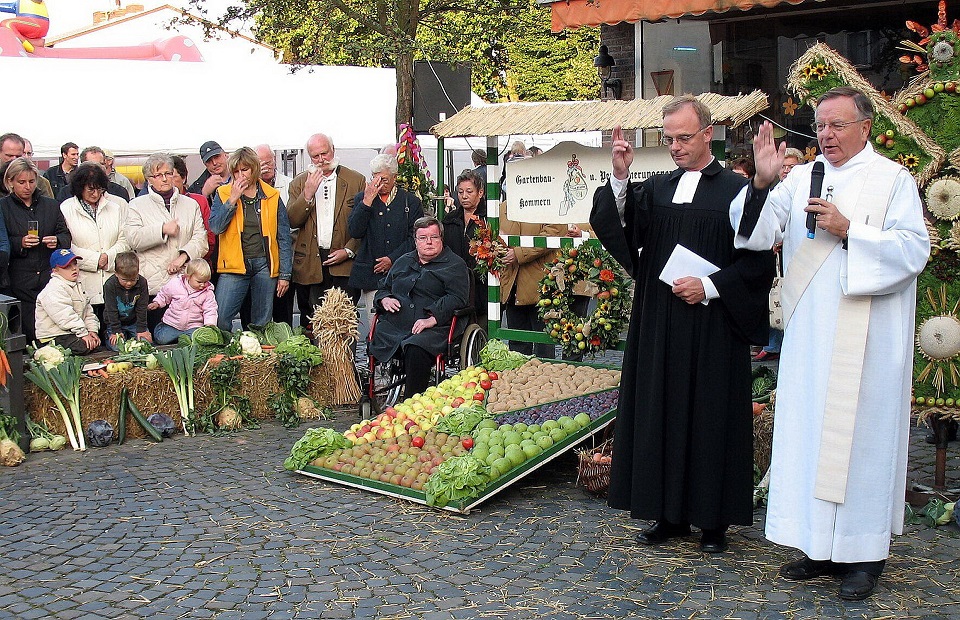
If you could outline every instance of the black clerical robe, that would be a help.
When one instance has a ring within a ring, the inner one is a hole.
[[[773,253],[736,250],[728,209],[746,181],[715,161],[703,170],[692,204],[671,203],[683,169],[628,186],[624,227],[620,221],[609,183],[596,191],[590,222],[601,242],[637,281],[623,364],[619,408],[616,424],[609,506],[630,511],[633,518],[687,522],[705,529],[752,522],[753,468],[750,343],[765,344],[768,338],[767,298],[774,271]],[[670,286],[660,281],[658,276],[678,243],[721,268],[710,277],[720,296],[706,304],[688,304],[672,293]]]

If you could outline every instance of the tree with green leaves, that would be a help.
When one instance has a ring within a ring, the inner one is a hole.
[[[575,99],[595,98],[599,84],[592,62],[599,39],[599,30],[591,27],[554,35],[549,30],[550,12],[531,0],[367,0],[237,0],[243,4],[233,5],[217,19],[218,25],[231,29],[239,22],[253,21],[256,38],[282,51],[284,61],[293,64],[315,64],[395,67],[397,78],[397,125],[411,120],[413,104],[413,61],[420,59],[452,63],[471,62],[474,90],[495,101]],[[191,7],[203,14],[205,0],[190,0]]]

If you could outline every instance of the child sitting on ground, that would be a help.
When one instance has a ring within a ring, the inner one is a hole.
[[[214,286],[210,283],[211,273],[209,264],[202,258],[189,260],[184,274],[173,276],[161,289],[148,306],[148,311],[168,306],[162,320],[154,330],[154,341],[158,344],[169,344],[177,341],[180,335],[189,335],[201,326],[217,326],[218,308],[214,293]]]
[[[92,306],[79,281],[79,257],[68,249],[59,249],[54,251],[50,258],[52,272],[50,280],[37,297],[35,317],[36,335],[39,342],[45,344],[52,342],[79,355],[90,353],[100,346],[100,340],[97,334],[100,326]]]
[[[115,257],[115,273],[103,284],[104,304],[103,317],[106,329],[105,336],[107,346],[112,350],[116,350],[119,338],[153,340],[147,322],[147,309],[149,301],[148,283],[145,278],[139,275],[139,260],[135,252],[122,252]]]

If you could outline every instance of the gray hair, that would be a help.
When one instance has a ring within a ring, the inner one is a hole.
[[[392,174],[397,174],[398,170],[398,163],[395,155],[381,154],[373,158],[370,163],[371,173],[375,174],[386,170]]]
[[[38,178],[40,173],[36,165],[30,160],[24,157],[19,157],[9,162],[3,177],[3,182],[4,186],[8,192],[13,192],[13,181],[15,177],[24,172],[32,172]]]
[[[169,166],[172,172],[175,168],[173,159],[171,155],[167,153],[154,153],[147,158],[142,167],[143,174],[146,178],[150,177],[162,166]]]
[[[791,147],[786,149],[785,154],[785,158],[795,158],[798,162],[802,162],[804,159],[804,154],[800,150],[796,148]]]
[[[832,89],[821,95],[817,102],[817,107],[825,101],[842,97],[847,97],[852,98],[861,120],[873,120],[875,115],[875,110],[873,104],[867,96],[859,90],[848,86],[840,86]]]
[[[700,126],[704,128],[712,125],[712,116],[709,108],[698,99],[692,95],[688,94],[674,97],[674,99],[663,107],[662,112],[663,117],[673,114],[679,111],[684,107],[688,105],[692,106],[697,115]]]

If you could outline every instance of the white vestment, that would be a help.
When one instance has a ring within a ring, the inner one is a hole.
[[[930,248],[917,186],[908,171],[893,164],[891,174],[897,174],[884,224],[851,221],[847,250],[838,244],[823,263],[800,299],[785,331],[779,368],[769,497],[765,533],[770,541],[799,549],[812,559],[845,562],[879,561],[888,557],[891,533],[902,534],[915,325],[916,279],[926,264]],[[813,497],[826,399],[840,295],[872,295],[864,363],[845,498],[842,505]],[[794,167],[786,179],[771,190],[751,238],[737,237],[736,245],[759,251],[783,240],[783,263],[788,275],[793,255],[807,239],[805,207],[809,196],[812,164]],[[838,168],[826,161],[822,196],[832,187],[833,203],[849,218],[866,177],[865,168],[881,157],[868,142],[862,151]],[[746,189],[734,201],[732,217],[738,226]],[[819,228],[816,235],[830,235]]]

